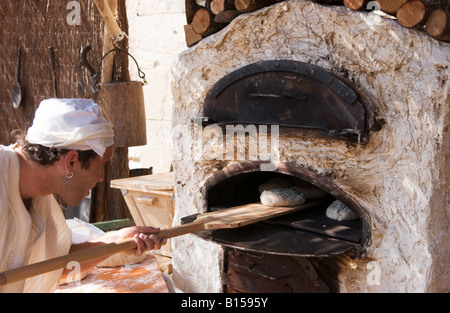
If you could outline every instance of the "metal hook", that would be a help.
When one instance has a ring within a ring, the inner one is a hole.
[[[142,84],[144,85],[148,84],[148,83],[145,77],[145,73],[140,69],[139,65],[134,57],[127,51],[117,47],[115,48],[114,48],[105,53],[101,59],[98,66],[97,73],[95,73],[95,77],[97,78],[100,74],[101,69],[101,65],[105,57],[112,52],[117,51],[123,52],[127,54],[132,58],[136,65],[138,70],[138,75],[142,80]]]
[[[99,89],[96,82],[96,76],[97,74],[94,69],[91,65],[87,60],[87,53],[92,50],[92,49],[91,45],[87,45],[80,49],[79,61],[79,65],[80,67],[84,67],[88,70],[89,74],[89,91],[90,93],[94,93],[98,92]]]

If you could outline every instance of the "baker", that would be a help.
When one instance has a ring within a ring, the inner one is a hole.
[[[18,134],[14,145],[0,147],[0,272],[57,257],[81,250],[134,237],[137,247],[127,253],[139,255],[149,250],[159,249],[167,240],[160,240],[153,234],[159,232],[158,228],[139,226],[124,228],[120,230],[108,232],[94,240],[79,244],[72,244],[72,236],[60,207],[53,195],[57,195],[68,205],[78,205],[96,184],[104,180],[104,166],[111,160],[113,153],[114,135],[112,124],[105,120],[97,104],[89,99],[48,99],[41,102],[36,112],[32,125],[25,134]],[[67,275],[68,270],[61,269],[1,286],[0,292],[53,292],[58,286],[59,279]],[[89,269],[107,257],[80,263],[82,271]]]

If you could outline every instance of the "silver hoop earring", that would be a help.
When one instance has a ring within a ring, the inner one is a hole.
[[[73,172],[71,171],[70,175],[66,173],[65,172],[65,177],[69,179],[73,177]]]

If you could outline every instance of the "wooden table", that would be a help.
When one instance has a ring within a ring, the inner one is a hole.
[[[150,251],[144,261],[138,264],[129,265],[111,268],[94,268],[82,281],[62,285],[54,292],[59,293],[168,293],[169,291],[155,256]]]

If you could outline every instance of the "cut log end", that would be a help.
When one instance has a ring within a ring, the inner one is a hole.
[[[191,47],[201,41],[203,37],[199,34],[196,33],[193,29],[192,25],[190,24],[184,26],[185,35],[185,39],[187,47]]]
[[[427,21],[425,28],[428,34],[433,37],[445,41],[450,42],[450,13],[441,10],[437,10],[431,13]]]
[[[266,6],[268,6],[275,3],[275,0],[235,0],[234,4],[235,4],[236,9],[241,12],[245,13],[260,9]]]
[[[186,18],[187,24],[191,24],[192,22],[193,17],[195,14],[195,13],[201,6],[197,4],[195,0],[185,0],[185,6]]]
[[[224,11],[231,10],[235,10],[234,0],[212,0],[210,4],[210,8],[212,13],[216,15]]]
[[[397,19],[400,25],[407,28],[413,28],[425,23],[427,15],[427,6],[423,1],[419,0],[413,0],[407,2],[401,6],[397,13]]]
[[[344,0],[344,5],[348,8],[352,10],[361,10],[365,9],[369,1],[367,0]]]
[[[208,11],[208,10],[202,8],[198,10],[197,11],[194,16],[193,19],[192,23],[193,29],[197,34],[202,34],[207,31],[208,28],[212,21],[211,19],[211,15]]]
[[[250,7],[253,5],[255,5],[255,1],[249,1],[251,0],[246,1],[242,0],[235,0],[235,5],[237,10],[243,12],[248,12]]]
[[[214,15],[209,9],[205,8],[201,8],[194,14],[193,20],[191,24],[195,33],[199,34],[204,37],[206,37],[212,34],[217,32],[226,25],[214,22]]]
[[[407,2],[409,0],[378,0],[378,2],[380,6],[381,11],[391,15],[395,15],[401,6]]]

